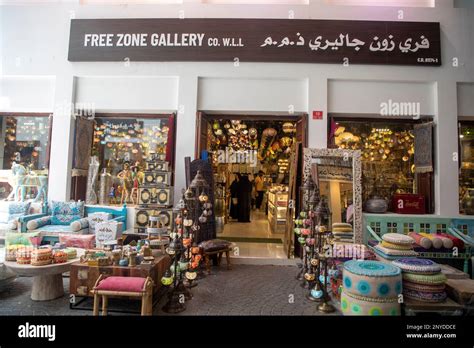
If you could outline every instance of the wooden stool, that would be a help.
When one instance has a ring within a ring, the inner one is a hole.
[[[231,270],[230,253],[232,251],[232,247],[228,247],[224,249],[215,250],[211,251],[203,251],[203,255],[205,262],[205,266],[208,274],[212,273],[211,272],[211,256],[216,255],[217,255],[217,264],[220,265],[222,258],[222,256],[225,252],[226,256],[226,259],[227,269]]]
[[[153,280],[149,277],[145,278],[135,277],[125,277],[115,276],[105,277],[101,274],[97,280],[93,289],[91,292],[94,294],[93,316],[99,315],[100,300],[102,297],[102,315],[107,315],[108,298],[109,296],[118,297],[132,297],[141,298],[141,316],[152,315],[152,311],[153,307],[152,303],[153,289]]]

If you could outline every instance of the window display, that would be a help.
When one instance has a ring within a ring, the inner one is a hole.
[[[18,199],[22,200],[33,198],[37,200],[46,195],[47,178],[49,162],[49,152],[50,120],[47,114],[41,114],[41,116],[20,116],[8,115],[1,118],[1,130],[4,141],[0,149],[0,159],[2,169],[7,170],[8,175],[3,175],[0,179],[0,199]]]
[[[171,184],[172,180],[171,172],[155,172],[155,168],[151,170],[150,165],[155,163],[167,163],[166,170],[168,170],[168,164],[172,169],[174,145],[174,116],[150,115],[135,118],[132,116],[125,118],[118,116],[96,117],[95,121],[92,154],[98,157],[100,165],[100,173],[109,173],[111,181],[108,196],[109,203],[114,204],[130,203],[135,204],[140,202],[139,186],[146,184],[153,185],[159,183]],[[156,162],[150,163],[149,158],[154,158]]]
[[[460,122],[459,125],[460,167],[459,172],[459,189],[460,211],[461,214],[474,215],[474,123],[468,122]]]
[[[329,140],[334,147],[342,149],[360,150],[362,154],[363,186],[363,199],[366,212],[382,213],[388,210],[401,213],[393,203],[393,197],[404,197],[408,194],[416,195],[416,197],[431,202],[432,197],[423,197],[417,184],[417,174],[415,168],[415,141],[414,122],[406,121],[384,121],[345,119],[341,119],[332,123]]]

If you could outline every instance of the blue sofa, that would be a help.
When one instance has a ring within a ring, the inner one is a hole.
[[[112,214],[112,219],[119,222],[123,222],[124,228],[126,228],[127,220],[127,208],[125,204],[121,207],[117,207],[93,205],[84,205],[84,217],[69,224],[54,224],[52,218],[50,205],[46,204],[45,205],[42,213],[23,216],[19,219],[21,228],[21,232],[39,232],[43,238],[43,244],[53,244],[59,241],[58,233],[77,234],[89,234],[89,228],[87,218],[89,214],[98,212]]]

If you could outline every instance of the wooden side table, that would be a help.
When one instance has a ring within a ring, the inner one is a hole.
[[[232,247],[228,247],[228,248],[210,251],[203,251],[203,255],[207,272],[209,275],[211,272],[211,256],[216,255],[217,255],[217,265],[220,265],[222,258],[222,257],[225,252],[226,256],[226,260],[227,268],[229,271],[231,269],[230,252],[232,251]]]

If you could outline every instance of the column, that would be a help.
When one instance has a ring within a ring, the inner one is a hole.
[[[68,201],[70,198],[71,175],[73,148],[73,119],[72,114],[73,110],[75,83],[75,76],[60,76],[56,79],[55,100],[53,118],[51,145],[51,157],[49,171],[48,200]]]
[[[444,216],[454,216],[459,215],[459,201],[458,192],[459,188],[458,169],[458,162],[459,156],[458,152],[457,105],[457,84],[453,81],[438,81],[435,87],[435,101],[437,105],[435,115],[435,176],[435,213]]]

